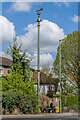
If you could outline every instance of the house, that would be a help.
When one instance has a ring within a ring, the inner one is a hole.
[[[44,93],[46,95],[50,94],[49,95],[51,94],[52,97],[52,94],[56,94],[58,86],[59,79],[57,78],[52,78],[49,76],[48,76],[42,72],[40,72],[40,93]],[[39,71],[35,70],[33,72],[34,79],[37,81],[38,79],[38,72]],[[35,86],[37,90],[37,82],[36,82]]]
[[[56,78],[52,78],[49,76],[48,76],[42,72],[40,72],[40,93],[43,93],[47,95],[48,94],[52,94],[50,95],[55,94],[56,94],[58,86],[58,84],[59,80]],[[0,78],[2,76],[6,76],[6,75],[11,73],[10,64],[11,64],[11,60],[7,58],[3,57],[0,57]],[[35,86],[37,90],[37,85],[38,75],[38,71],[31,68],[31,72],[32,70],[34,80],[36,80],[36,82],[34,86]]]
[[[0,78],[2,76],[6,76],[6,75],[11,73],[10,64],[11,64],[11,60],[7,58],[3,57],[0,57]]]

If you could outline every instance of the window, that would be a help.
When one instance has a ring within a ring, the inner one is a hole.
[[[4,74],[4,69],[1,65],[0,68],[0,74]]]
[[[9,67],[7,72],[9,73],[7,74],[11,74],[12,71]]]

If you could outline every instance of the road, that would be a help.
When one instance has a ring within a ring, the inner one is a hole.
[[[36,117],[26,118],[4,118],[1,120],[79,120],[79,118],[75,116],[73,117],[74,116],[68,117],[69,116],[65,117],[38,117],[34,118]]]
[[[75,114],[69,113],[56,114],[58,113],[54,114],[43,114],[29,115],[4,115],[2,116],[2,120],[80,120],[78,114],[74,113]]]

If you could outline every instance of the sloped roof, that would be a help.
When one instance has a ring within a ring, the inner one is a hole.
[[[57,78],[52,78],[49,76],[48,76],[42,72],[40,72],[40,84],[51,84],[58,85],[59,79]],[[0,57],[0,65],[4,66],[9,67],[11,63],[11,60],[7,58],[3,57]],[[38,81],[37,80],[37,75],[38,71],[31,68],[30,68],[33,72],[34,80]]]
[[[0,57],[0,65],[9,67],[11,63],[11,60],[7,58],[3,57]]]
[[[42,72],[40,74],[41,82],[40,83],[50,84],[54,84],[58,83],[59,79],[57,78],[52,78],[49,76],[48,76]]]
[[[57,78],[51,78],[51,77],[47,75],[42,72],[40,72],[40,84],[51,84],[58,85],[59,79]],[[38,78],[37,79],[38,75],[37,77],[38,72],[36,69],[33,73],[34,73],[33,76],[34,76],[34,80],[36,80],[37,82]]]

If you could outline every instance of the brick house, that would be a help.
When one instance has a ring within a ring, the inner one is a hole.
[[[2,76],[6,76],[6,75],[11,73],[11,70],[9,66],[10,66],[11,62],[11,60],[7,58],[4,57],[0,57],[0,78]]]
[[[48,76],[42,72],[40,72],[40,93],[51,94],[56,94],[58,86],[58,81],[60,81],[56,78],[52,78]],[[4,57],[0,57],[0,78],[2,76],[6,76],[6,75],[11,73],[10,64],[11,64],[11,60],[7,58]],[[35,86],[37,89],[37,83],[38,77],[37,73],[38,75],[38,71],[31,68],[31,72],[32,70],[34,80],[36,80]]]
[[[52,95],[50,97],[54,95],[52,94],[56,94],[58,86],[59,79],[55,78],[52,78],[48,76],[42,72],[40,72],[40,93],[45,93],[45,95]],[[2,76],[6,76],[6,75],[11,73],[10,65],[12,61],[9,59],[4,57],[0,57],[0,78]],[[36,82],[34,86],[36,87],[37,90],[37,85],[38,75],[37,77],[38,71],[31,68],[32,74],[33,72],[33,77]],[[59,98],[58,100],[54,98],[55,104],[55,106],[59,106]]]

